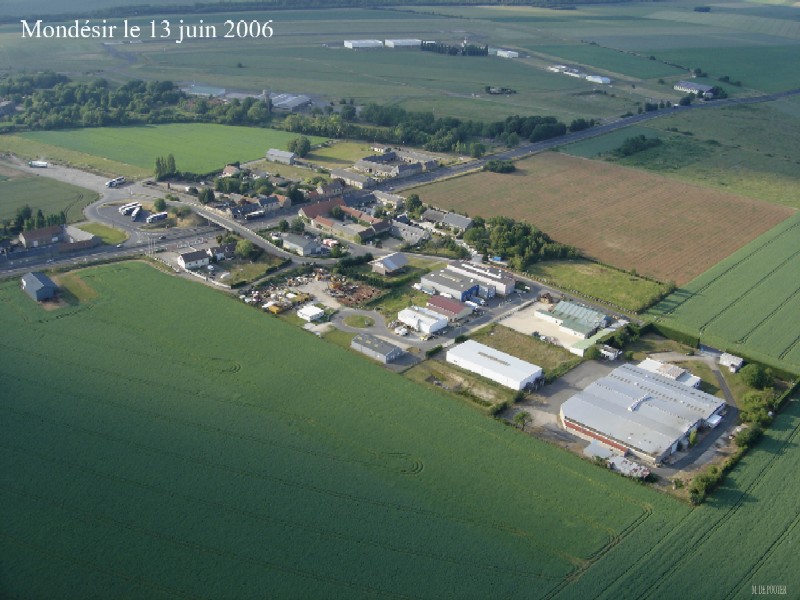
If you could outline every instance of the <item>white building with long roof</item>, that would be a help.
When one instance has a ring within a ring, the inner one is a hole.
[[[452,348],[447,352],[446,361],[515,390],[521,390],[530,385],[535,385],[537,381],[543,378],[543,370],[538,366],[498,350],[472,340],[469,340]]]
[[[687,446],[690,433],[703,426],[712,427],[718,424],[727,406],[723,400],[663,376],[626,363],[607,375],[597,380],[562,404],[560,411],[561,422],[567,430],[584,439],[596,440],[624,454],[629,453],[653,464],[659,464],[682,447]]]

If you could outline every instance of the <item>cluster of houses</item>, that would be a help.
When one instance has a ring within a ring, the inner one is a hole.
[[[563,65],[553,65],[547,67],[547,70],[554,73],[558,73],[572,77],[585,80],[593,83],[606,84],[611,84],[611,79],[604,76],[589,74],[576,68]]]

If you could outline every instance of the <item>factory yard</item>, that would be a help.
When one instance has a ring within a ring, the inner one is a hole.
[[[540,338],[544,337],[563,347],[568,348],[584,338],[566,332],[553,322],[547,321],[537,316],[535,311],[551,306],[541,302],[535,302],[529,306],[513,313],[501,320],[500,324],[527,335],[537,334]]]

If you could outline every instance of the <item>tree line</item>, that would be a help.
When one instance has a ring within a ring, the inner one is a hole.
[[[270,101],[255,98],[235,99],[227,102],[201,97],[190,97],[170,81],[131,81],[114,89],[105,78],[85,82],[74,82],[64,76],[46,72],[37,74],[3,78],[0,82],[0,95],[8,97],[22,106],[23,111],[12,118],[15,125],[36,129],[51,129],[201,121],[234,125],[249,125],[264,126],[271,122],[272,110]]]
[[[40,207],[35,211],[27,204],[21,207],[18,207],[13,218],[4,220],[2,224],[2,231],[4,236],[14,236],[24,231],[28,231],[56,225],[62,225],[67,223],[67,218],[66,213],[62,211],[57,213],[45,215]]]

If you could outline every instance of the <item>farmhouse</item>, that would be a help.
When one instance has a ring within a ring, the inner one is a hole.
[[[475,280],[479,285],[478,295],[485,298],[491,298],[497,295],[502,296],[506,296],[514,291],[516,282],[513,276],[503,269],[496,268],[465,261],[457,261],[447,265],[447,270]]]
[[[206,252],[211,259],[220,260],[232,259],[235,255],[236,245],[236,241],[213,247],[207,249]]]
[[[408,263],[407,257],[401,253],[395,253],[376,259],[371,262],[373,272],[383,275],[390,275],[400,272]]]
[[[351,342],[351,349],[358,351],[384,364],[392,362],[404,354],[402,349],[373,335],[362,333],[356,335]]]
[[[513,356],[472,340],[470,340],[455,346],[447,352],[446,361],[515,390],[522,390],[530,386],[535,386],[543,377],[543,370],[536,365],[527,362]]]
[[[288,233],[283,236],[283,249],[294,252],[301,256],[306,256],[318,254],[320,250],[318,245],[314,240],[310,240],[302,236],[294,234]]]
[[[646,371],[657,374],[677,382],[693,388],[698,389],[701,381],[700,377],[693,375],[687,370],[677,366],[649,358],[646,358],[637,365]]]
[[[703,426],[712,427],[718,423],[727,406],[722,400],[658,374],[652,373],[636,366],[625,364],[592,383],[585,389],[564,402],[560,410],[560,419],[566,429],[584,439],[598,441],[624,454],[630,453],[652,464],[659,464],[683,447],[688,446],[689,434]]]
[[[282,164],[291,165],[295,164],[296,154],[292,152],[271,148],[266,152],[266,159],[270,161]]]
[[[350,49],[368,49],[383,48],[383,42],[379,40],[373,39],[364,39],[360,40],[344,40],[344,47]]]
[[[339,197],[332,199],[304,206],[299,209],[298,214],[301,217],[308,220],[313,220],[318,217],[328,215],[335,206],[344,207],[345,203],[343,199]]]
[[[405,198],[399,195],[375,190],[373,195],[377,202],[382,205],[397,209],[398,208],[403,208]]]
[[[398,320],[407,326],[422,333],[431,334],[445,328],[448,323],[448,319],[440,314],[422,307],[415,306],[411,306],[398,312]]]
[[[449,296],[463,302],[473,296],[478,294],[479,285],[475,280],[455,272],[447,270],[442,270],[429,273],[422,277],[420,282],[422,287],[433,290],[442,295]]]
[[[673,86],[673,90],[694,94],[705,97],[713,97],[713,87],[688,81],[679,81]]]
[[[241,174],[241,170],[238,166],[232,165],[226,165],[222,172],[221,177],[233,177],[237,176]]]
[[[55,297],[56,285],[47,276],[40,272],[28,272],[21,279],[21,287],[24,292],[36,301],[42,301]]]
[[[472,307],[452,299],[437,295],[432,295],[427,302],[427,308],[440,314],[448,318],[449,321],[458,321],[465,318],[470,315],[473,311]]]
[[[58,243],[64,240],[64,229],[62,225],[54,225],[48,227],[24,231],[19,234],[20,241],[25,248],[33,248],[46,246]]]
[[[728,367],[731,373],[735,373],[743,366],[744,362],[743,358],[727,353],[723,353],[719,359],[719,364],[722,366]]]
[[[422,41],[419,39],[386,39],[384,43],[386,48],[402,48],[406,49],[413,48],[420,48]]]
[[[206,250],[198,250],[196,251],[188,252],[179,255],[178,260],[179,265],[184,269],[188,270],[200,268],[209,264],[210,257]]]
[[[565,332],[585,339],[590,337],[599,329],[608,323],[608,316],[582,305],[567,301],[562,301],[550,310],[537,308],[536,315],[544,320],[555,323]]]

